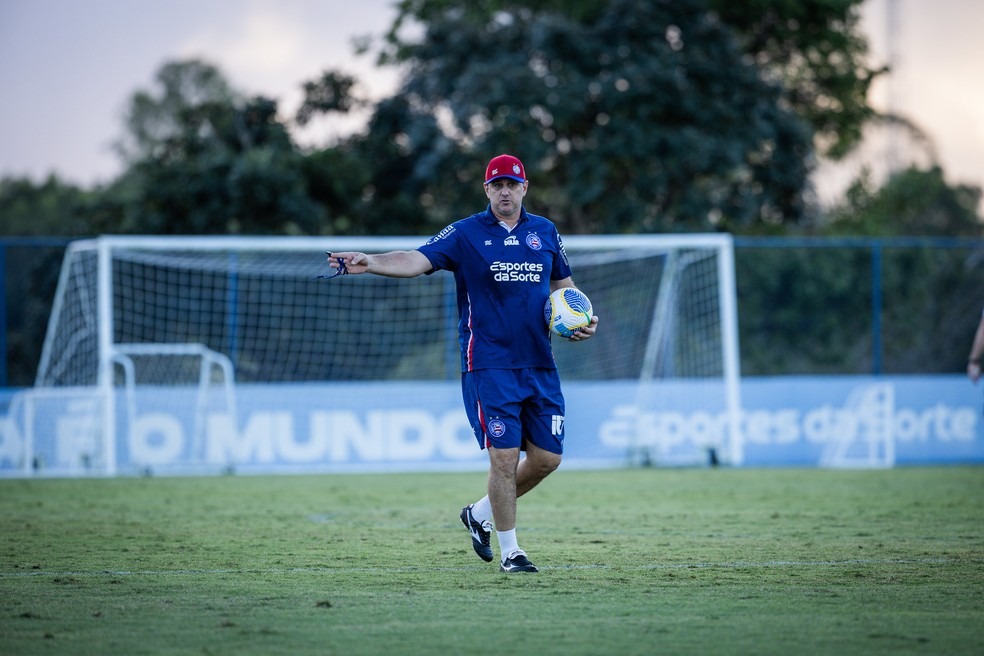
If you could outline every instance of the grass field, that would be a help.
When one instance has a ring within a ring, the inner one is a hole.
[[[954,467],[860,471],[796,470],[688,470],[560,471],[520,502],[520,542],[541,570],[538,574],[506,575],[476,558],[457,516],[461,506],[479,496],[485,481],[481,473],[256,477],[0,480],[0,654],[656,654],[984,654],[984,468]]]

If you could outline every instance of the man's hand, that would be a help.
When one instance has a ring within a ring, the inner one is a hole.
[[[327,252],[328,262],[331,268],[336,269],[341,268],[343,264],[348,274],[359,274],[368,272],[368,257],[365,253],[357,252]]]
[[[419,251],[393,251],[377,254],[367,254],[360,252],[331,252],[328,256],[329,265],[337,270],[343,262],[349,274],[356,274],[369,273],[388,277],[403,278],[410,278],[426,273],[431,270],[432,266],[429,259]]]
[[[572,342],[576,342],[583,341],[590,338],[595,334],[597,325],[599,321],[598,316],[593,316],[591,322],[588,326],[578,329],[568,340]]]

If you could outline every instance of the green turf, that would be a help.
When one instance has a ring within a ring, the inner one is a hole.
[[[541,569],[539,574],[505,575],[476,558],[457,516],[461,506],[481,494],[483,473],[0,481],[0,654],[622,654],[984,654],[984,468],[956,467],[861,471],[793,470],[691,470],[559,471],[519,503],[520,542]]]

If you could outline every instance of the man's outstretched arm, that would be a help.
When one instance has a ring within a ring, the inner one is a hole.
[[[328,256],[328,261],[331,267],[337,269],[343,264],[349,274],[370,273],[387,277],[410,278],[418,276],[431,270],[433,267],[429,259],[418,250],[410,251],[393,251],[377,254],[368,254],[360,252],[331,252]]]

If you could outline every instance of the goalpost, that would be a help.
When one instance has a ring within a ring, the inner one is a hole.
[[[243,446],[244,435],[301,433],[297,425],[308,421],[310,434],[284,446],[278,453],[314,453],[324,435],[350,425],[311,406],[330,405],[334,389],[361,390],[351,405],[368,395],[405,409],[400,421],[421,421],[433,389],[444,395],[460,380],[454,282],[446,271],[408,281],[357,275],[320,282],[316,277],[328,272],[324,251],[413,249],[425,241],[421,237],[345,238],[108,236],[72,243],[66,253],[34,387],[17,395],[10,412],[23,438],[23,471],[29,474],[127,473],[146,470],[209,471],[237,465],[235,453],[258,453],[263,462],[278,464],[269,447]],[[681,465],[716,463],[742,465],[737,319],[732,239],[727,234],[680,235],[569,236],[564,240],[578,286],[589,295],[602,322],[597,335],[583,347],[554,349],[568,398],[568,417],[579,413],[596,433],[575,438],[595,441],[626,464]],[[289,388],[278,408],[261,419],[250,418],[255,399]],[[384,433],[392,420],[369,416],[364,420]],[[335,450],[371,448],[354,441]],[[306,408],[291,414],[295,402]]]

